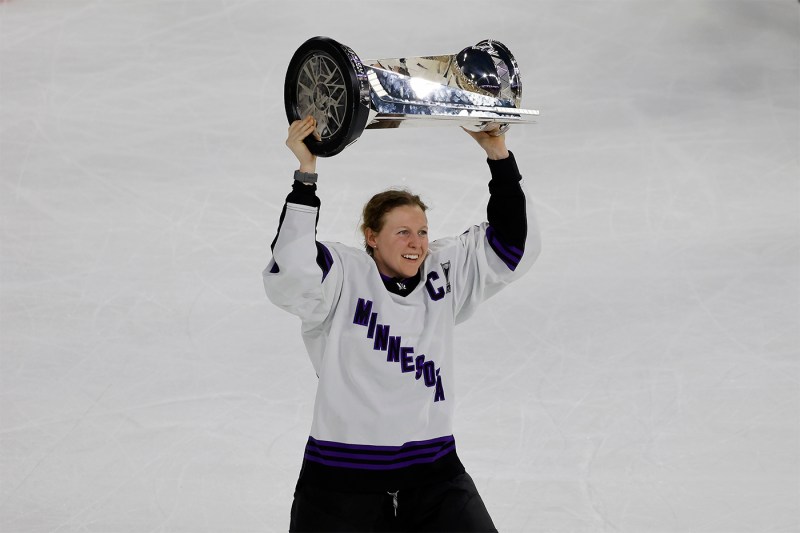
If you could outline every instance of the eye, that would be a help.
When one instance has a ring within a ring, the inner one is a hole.
[[[403,235],[408,235],[410,232],[406,229],[402,229],[398,231],[398,234]]]
[[[424,237],[428,235],[428,231],[426,230],[420,230],[419,235]]]

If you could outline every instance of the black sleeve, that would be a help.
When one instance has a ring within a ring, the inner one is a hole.
[[[286,202],[310,206],[319,208],[321,204],[320,200],[316,195],[317,186],[316,183],[309,185],[307,185],[296,180],[293,183],[292,190],[286,198]]]
[[[292,190],[287,196],[286,203],[291,203],[309,206],[309,207],[321,208],[321,200],[316,196],[317,184],[307,185],[294,179]],[[271,245],[271,249],[274,249],[286,212],[286,204],[284,204],[279,221],[279,226],[274,240]],[[319,210],[317,216],[317,223],[319,218]]]
[[[523,250],[527,233],[526,203],[525,196],[520,184],[521,176],[512,152],[509,157],[501,160],[487,160],[491,173],[491,179],[489,183],[490,198],[487,207],[487,215],[489,224],[500,240],[506,244]]]

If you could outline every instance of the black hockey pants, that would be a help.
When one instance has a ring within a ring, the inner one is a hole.
[[[471,477],[465,472],[448,481],[422,487],[382,493],[349,493],[325,490],[315,487],[298,485],[295,495],[291,513],[290,532],[363,532],[367,531],[396,532],[497,532]]]

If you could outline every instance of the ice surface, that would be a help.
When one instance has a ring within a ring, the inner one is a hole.
[[[0,532],[284,532],[310,420],[316,378],[303,350],[296,319],[271,306],[263,295],[260,276],[295,162],[283,143],[287,127],[282,102],[283,79],[290,55],[308,37],[327,34],[368,58],[452,53],[490,36],[510,47],[522,67],[523,107],[542,110],[538,125],[513,127],[507,138],[536,200],[545,248],[535,269],[458,331],[458,448],[501,532],[665,532],[800,531],[800,104],[798,3],[790,1],[654,1],[340,2],[8,0],[0,3],[1,344],[0,375]],[[483,219],[488,190],[482,151],[456,127],[366,132],[354,146],[320,163],[321,238],[357,244],[358,209],[370,194],[391,185],[409,186],[429,201],[432,236],[454,234]]]

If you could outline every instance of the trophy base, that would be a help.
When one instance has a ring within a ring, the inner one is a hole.
[[[304,140],[311,152],[318,156],[327,157],[335,155],[357,140],[365,128],[370,114],[369,99],[369,90],[363,65],[352,50],[331,39],[324,37],[314,37],[302,44],[292,57],[286,76],[284,88],[285,109],[289,123],[311,116],[316,120],[319,140],[309,136]]]

